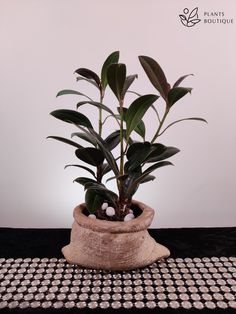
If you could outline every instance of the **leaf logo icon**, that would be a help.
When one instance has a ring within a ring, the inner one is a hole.
[[[202,20],[198,18],[198,7],[196,7],[190,12],[188,8],[185,8],[183,11],[184,14],[181,14],[179,15],[181,23],[185,26],[187,27],[191,27],[195,25],[201,21]]]

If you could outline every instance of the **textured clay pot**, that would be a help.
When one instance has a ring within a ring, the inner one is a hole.
[[[143,211],[138,217],[128,222],[108,221],[88,218],[83,212],[85,208],[85,204],[81,204],[74,209],[74,222],[72,226],[71,236],[69,245],[62,248],[62,252],[68,262],[72,264],[77,264],[84,267],[96,269],[113,270],[128,270],[143,267],[149,265],[158,260],[168,257],[170,253],[168,249],[162,245],[157,243],[149,234],[147,230],[153,220],[154,214],[154,210],[141,202],[133,201],[133,204],[139,207]]]

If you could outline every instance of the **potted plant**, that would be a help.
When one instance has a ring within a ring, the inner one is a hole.
[[[65,122],[73,124],[77,131],[70,136],[74,139],[82,140],[88,144],[83,147],[80,142],[57,136],[48,137],[76,147],[75,155],[82,164],[70,164],[65,167],[77,167],[87,172],[89,176],[78,177],[74,181],[82,185],[85,191],[85,203],[78,206],[74,209],[74,222],[72,227],[70,243],[61,250],[68,262],[86,267],[99,269],[122,270],[132,269],[145,266],[159,259],[169,256],[169,250],[156,242],[149,234],[147,230],[153,220],[154,210],[143,203],[133,200],[134,195],[140,185],[155,179],[152,173],[163,166],[173,165],[167,159],[178,153],[179,149],[159,142],[160,136],[170,127],[183,120],[193,120],[206,121],[201,118],[187,118],[175,121],[165,126],[166,119],[174,104],[187,94],[191,92],[191,88],[179,86],[188,75],[180,77],[171,88],[160,65],[152,58],[140,55],[139,60],[148,78],[159,94],[150,94],[142,95],[132,92],[136,96],[129,106],[125,102],[125,97],[137,75],[127,75],[125,64],[119,62],[119,52],[115,51],[107,57],[102,67],[100,76],[93,71],[86,68],[80,68],[75,71],[78,83],[83,80],[97,88],[99,99],[95,101],[83,93],[73,90],[62,90],[56,96],[73,94],[84,98],[77,103],[76,110],[61,109],[51,112],[52,116]],[[146,127],[143,119],[148,109],[154,111],[157,127],[152,139],[146,140]],[[81,107],[86,105],[98,110],[98,124],[96,129],[87,116],[81,113]],[[104,100],[107,88],[111,89],[117,100],[118,105],[113,106],[105,104]],[[103,136],[104,126],[108,119],[114,119],[114,128],[108,136]],[[160,98],[164,99],[165,109],[162,115],[157,111],[155,102]],[[116,181],[117,193],[107,188],[105,183],[112,179]],[[139,141],[134,135],[138,135]]]

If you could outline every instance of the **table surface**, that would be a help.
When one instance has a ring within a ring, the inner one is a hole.
[[[236,227],[229,227],[227,228],[195,228],[161,229],[149,229],[150,234],[160,243],[168,247],[171,253],[171,257],[193,257],[216,256],[236,256]],[[65,245],[69,243],[70,237],[70,229],[32,229],[0,228],[0,257],[62,257],[61,248]]]
[[[171,252],[171,257],[163,264],[157,263],[144,271],[130,273],[132,278],[141,278],[144,282],[146,277],[152,278],[154,287],[156,284],[154,273],[162,274],[168,271],[174,282],[173,286],[177,287],[173,269],[173,265],[176,272],[185,279],[183,264],[187,267],[198,267],[197,264],[205,263],[203,268],[208,275],[204,274],[206,278],[212,278],[210,272],[214,272],[210,265],[212,261],[219,265],[225,262],[225,266],[236,262],[236,227],[228,228],[193,228],[171,229],[153,229],[149,230],[150,234],[160,243],[168,247]],[[50,265],[56,267],[60,264],[61,270],[65,275],[68,269],[61,252],[61,248],[69,242],[70,234],[70,229],[26,229],[0,228],[0,259],[3,269],[6,265],[11,270],[14,262],[18,261],[18,268],[23,266],[27,274],[31,266],[30,263],[43,265],[45,272],[49,271]],[[67,308],[63,307],[59,309],[51,308],[28,308],[23,309],[15,308],[10,309],[6,308],[0,309],[0,312],[7,313],[49,313],[53,312],[68,313],[88,313],[92,312],[100,313],[101,309],[97,308],[93,309],[87,308]],[[165,308],[153,308],[155,309],[145,308],[140,309],[132,307],[131,311],[146,313],[162,312],[167,313],[199,313],[199,310],[193,307],[189,309],[180,308],[175,309],[170,307]],[[203,313],[235,313],[236,311],[232,307],[211,309],[204,307],[200,312]],[[103,312],[123,313],[129,310],[124,308],[115,309],[110,307],[108,310],[103,310]],[[122,277],[120,287],[124,288],[124,279],[129,275],[123,273],[117,275]],[[135,288],[133,280],[132,284],[135,289],[147,289],[145,282]],[[73,265],[71,272],[78,275],[78,269]],[[85,270],[81,271],[83,276],[89,273]],[[235,270],[230,269],[232,275],[236,275]],[[104,276],[104,273],[99,273],[95,276]],[[165,282],[165,278],[159,277]],[[234,279],[226,279],[232,282]],[[165,283],[165,289],[169,290]],[[190,270],[189,276],[193,275]],[[54,262],[50,261],[54,257]],[[41,268],[38,265],[36,269]]]

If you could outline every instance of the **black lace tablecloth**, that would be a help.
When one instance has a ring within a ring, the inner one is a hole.
[[[125,312],[129,311],[147,313],[163,312],[168,313],[236,313],[236,228],[207,228],[150,230],[151,235],[170,249],[172,256],[165,261],[155,263],[145,268],[126,272],[113,272],[79,268],[75,265],[70,265],[66,262],[61,253],[61,247],[69,242],[70,230],[66,229],[19,229],[1,228],[0,233],[0,313],[49,313],[53,312],[68,313],[95,313]]]

